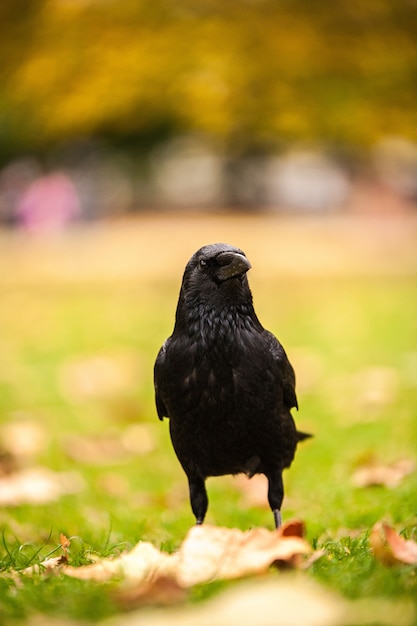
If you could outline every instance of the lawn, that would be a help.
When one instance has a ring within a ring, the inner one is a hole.
[[[167,214],[80,228],[56,237],[30,238],[20,233],[0,233],[0,569],[0,615],[9,623],[44,618],[44,623],[111,620],[122,625],[128,619],[115,591],[116,583],[99,584],[59,575],[44,577],[42,570],[23,575],[15,573],[62,552],[62,534],[71,541],[67,559],[76,567],[97,558],[117,555],[143,540],[168,553],[176,552],[193,523],[184,476],[170,445],[167,421],[158,422],[153,400],[152,368],[156,353],[172,329],[180,281],[185,262],[201,244],[224,240],[244,248],[253,266],[248,276],[259,318],[282,341],[295,368],[300,409],[295,418],[300,429],[314,433],[314,438],[300,445],[293,467],[285,473],[284,521],[297,517],[305,522],[307,541],[323,555],[294,578],[294,585],[312,582],[333,600],[356,607],[350,616],[335,618],[334,624],[412,624],[417,614],[416,565],[401,563],[389,567],[371,551],[370,532],[377,521],[385,521],[406,539],[417,541],[417,452],[417,282],[416,221],[413,217],[293,219],[270,216],[178,216]],[[273,528],[272,516],[260,489],[251,489],[247,479],[225,477],[208,480],[208,524],[244,530],[257,527]],[[238,587],[237,583],[216,582],[194,586],[176,609],[188,615]],[[272,570],[261,581],[287,584],[292,575]],[[26,472],[28,485],[10,482]],[[140,611],[153,623],[154,612],[130,606]],[[172,608],[159,609],[168,621]]]

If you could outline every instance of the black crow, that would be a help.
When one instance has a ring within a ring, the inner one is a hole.
[[[291,465],[298,441],[311,436],[297,431],[290,410],[297,406],[294,371],[282,346],[273,334],[263,328],[254,310],[251,293],[246,274],[252,266],[242,250],[223,243],[202,246],[190,259],[185,269],[177,307],[174,330],[160,350],[155,363],[154,374],[156,405],[159,418],[169,417],[171,440],[177,456],[188,478],[191,507],[198,525],[203,523],[208,505],[205,483],[206,477],[243,473],[250,477],[258,473],[265,474],[268,480],[268,499],[277,528],[281,525],[281,507],[284,494],[282,476],[283,469]]]

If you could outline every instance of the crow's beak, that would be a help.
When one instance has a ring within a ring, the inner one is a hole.
[[[221,282],[222,281],[242,276],[252,267],[246,256],[240,253],[229,251],[219,253],[216,258],[217,262],[220,266],[217,272],[217,276]]]

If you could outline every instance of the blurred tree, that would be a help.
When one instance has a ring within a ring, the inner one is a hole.
[[[151,142],[175,132],[193,131],[208,133],[229,151],[245,152],[287,141],[322,141],[339,144],[366,145],[385,134],[401,134],[417,140],[417,65],[416,42],[417,4],[412,0],[341,0],[335,4],[310,0],[199,0],[179,0],[174,3],[164,0],[74,0],[3,0],[0,9],[2,71],[0,83],[0,137],[3,154],[24,148],[40,150],[46,146],[77,136],[105,135]]]
[[[31,104],[24,102],[17,102],[10,88],[22,65],[31,53],[32,43],[35,33],[39,4],[22,0],[0,2],[0,27],[1,31],[0,46],[0,157],[5,156],[14,149],[18,150],[21,139],[23,148],[26,144],[25,131],[26,131],[25,114]]]

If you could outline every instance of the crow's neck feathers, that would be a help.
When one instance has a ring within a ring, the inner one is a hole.
[[[202,289],[200,285],[192,285],[191,281],[183,282],[178,303],[174,332],[192,336],[197,334],[217,341],[221,337],[230,336],[239,331],[253,329],[263,330],[254,310],[252,296],[246,276],[239,279],[233,279],[220,284],[205,285]]]

